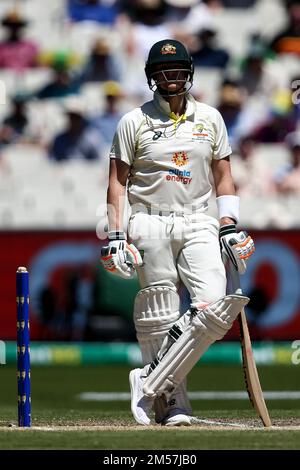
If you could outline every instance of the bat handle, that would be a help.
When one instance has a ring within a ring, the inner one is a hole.
[[[234,293],[239,295],[243,295],[243,294],[240,283],[240,277],[238,271],[233,264],[234,263],[230,263],[230,275],[232,284],[232,288]]]

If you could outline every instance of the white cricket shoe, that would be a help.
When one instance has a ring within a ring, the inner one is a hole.
[[[152,407],[154,403],[154,399],[149,397],[145,396],[142,390],[142,385],[143,385],[141,377],[142,369],[137,368],[131,371],[129,375],[129,380],[131,392],[131,410],[134,417],[137,422],[142,425],[150,425],[150,420],[149,415]]]
[[[163,420],[162,425],[171,427],[172,426],[189,426],[192,424],[191,420],[191,416],[187,415],[183,413],[178,410],[176,413],[176,410],[174,410]]]

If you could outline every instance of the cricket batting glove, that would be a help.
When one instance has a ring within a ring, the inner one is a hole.
[[[143,263],[142,257],[136,247],[132,244],[127,243],[124,232],[120,231],[112,231],[108,233],[109,244],[101,249],[101,262],[106,270],[126,279],[133,277],[135,270],[135,266],[141,266]]]
[[[236,232],[236,224],[229,224],[221,227],[219,233],[222,259],[224,264],[228,261],[228,259],[232,262],[235,267],[240,274],[244,274],[246,270],[246,262],[249,257],[254,253],[255,249],[254,243],[252,238],[244,231]]]

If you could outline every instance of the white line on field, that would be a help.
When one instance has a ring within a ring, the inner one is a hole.
[[[223,391],[218,392],[214,391],[197,391],[188,393],[189,398],[193,400],[248,400],[248,396],[247,392],[241,391]],[[130,401],[130,393],[124,392],[84,392],[77,395],[77,399],[84,401]],[[263,394],[265,399],[270,400],[296,400],[300,399],[300,391],[265,391]]]
[[[43,426],[33,426],[29,428],[25,428],[14,426],[0,426],[0,436],[2,431],[17,432],[30,432],[34,431],[55,432],[94,431],[116,431],[127,430],[132,431],[137,430],[139,431],[160,430],[162,426],[158,425],[143,426],[137,425],[70,425],[66,426],[60,425],[54,426],[56,425],[49,426],[45,425]],[[265,428],[262,426],[255,426],[247,424],[232,423],[198,419],[194,426],[176,428],[173,431],[188,432],[191,430],[195,429],[203,431],[208,430],[224,430],[229,429],[233,431],[247,431],[251,430],[264,432],[277,431],[292,431],[290,430],[300,431],[300,426],[292,425],[281,425],[277,424],[269,428]],[[202,424],[201,428],[195,426],[197,424]],[[168,431],[171,432],[172,428],[168,428]]]
[[[191,423],[194,424],[202,424],[220,426],[236,427],[240,428],[249,428],[249,425],[233,422],[232,423],[213,420],[202,419],[192,416],[191,419]]]

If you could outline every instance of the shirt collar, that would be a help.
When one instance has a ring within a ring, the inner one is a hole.
[[[170,109],[169,103],[160,95],[158,91],[154,91],[154,105],[162,112],[174,120]],[[187,100],[187,104],[186,109],[184,114],[185,118],[194,114],[195,114],[196,106],[195,100],[192,95],[188,93],[186,96]]]

